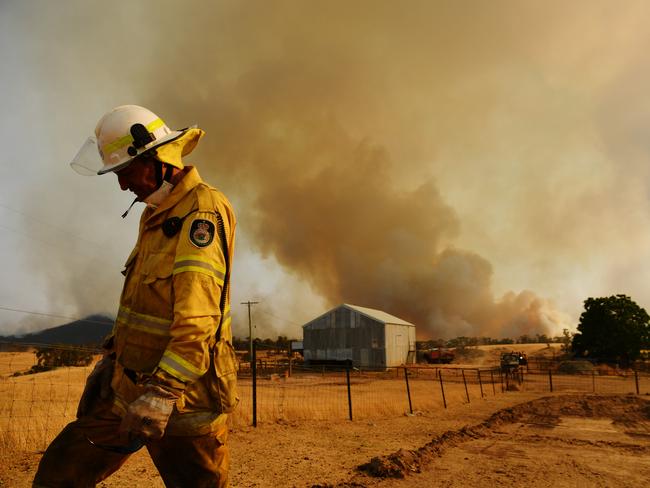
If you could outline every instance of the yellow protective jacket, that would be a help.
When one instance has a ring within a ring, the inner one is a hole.
[[[125,264],[125,280],[118,314],[113,331],[113,351],[116,357],[116,367],[112,382],[114,397],[113,411],[123,417],[128,405],[143,392],[142,383],[153,380],[182,393],[165,432],[174,435],[198,435],[217,430],[238,401],[236,397],[236,360],[232,346],[229,288],[226,284],[226,269],[231,266],[234,243],[235,218],[231,205],[223,194],[202,181],[196,169],[188,167],[184,176],[158,208],[147,207],[142,214],[137,244]],[[173,217],[181,219],[177,226],[180,230],[173,236],[166,235]],[[224,235],[227,245],[226,258],[220,233]],[[225,286],[226,292],[222,310],[222,293]]]

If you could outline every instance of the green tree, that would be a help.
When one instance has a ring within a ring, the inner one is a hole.
[[[571,350],[571,346],[573,338],[575,334],[571,333],[568,328],[563,328],[563,336],[554,339],[559,339],[554,342],[558,342],[562,344],[561,349],[563,352],[567,353]]]
[[[650,341],[650,317],[644,309],[640,307],[628,296],[619,294],[614,296],[597,298],[589,298],[584,302],[585,310],[581,315],[577,333],[573,336],[572,347],[573,351],[580,355],[608,361],[616,361],[626,365],[640,356],[640,350],[648,345]]]

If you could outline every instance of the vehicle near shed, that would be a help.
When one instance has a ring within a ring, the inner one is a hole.
[[[502,372],[506,373],[519,371],[520,368],[528,365],[528,359],[526,354],[520,351],[512,351],[510,352],[505,352],[501,354],[500,363],[500,367]]]
[[[425,351],[422,356],[425,361],[430,364],[448,364],[452,362],[455,358],[455,349],[445,348],[432,348]]]
[[[518,371],[520,366],[520,357],[519,353],[513,352],[509,352],[507,353],[502,353],[500,360],[500,367],[502,372],[507,374],[510,373],[514,373]]]

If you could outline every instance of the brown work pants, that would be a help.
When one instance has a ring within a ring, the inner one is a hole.
[[[119,469],[130,455],[110,451],[97,446],[119,446],[125,444],[117,432],[122,418],[110,412],[110,406],[104,403],[95,408],[92,414],[80,418],[67,425],[48,447],[41,460],[32,487],[63,488],[80,488],[93,487]],[[166,486],[170,488],[219,488],[228,486],[228,472],[230,461],[229,451],[225,444],[227,436],[227,427],[224,425],[221,431],[199,436],[174,436],[166,435],[160,440],[147,443],[146,447]]]

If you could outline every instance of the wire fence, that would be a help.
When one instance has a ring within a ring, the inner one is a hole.
[[[253,425],[262,422],[345,419],[366,420],[406,415],[418,415],[460,404],[471,404],[486,398],[521,391],[547,393],[650,394],[650,373],[628,370],[604,373],[600,371],[566,374],[550,369],[546,371],[522,369],[506,373],[497,368],[461,368],[450,366],[417,365],[379,370],[363,370],[341,366],[306,367],[289,360],[279,361],[257,359],[252,363],[242,361],[238,384],[240,404],[229,420],[234,427]],[[34,350],[0,353],[0,449],[19,451],[43,449],[64,426],[75,418],[77,405],[87,377],[99,356],[94,356],[88,365],[61,367],[28,375],[40,362]]]

